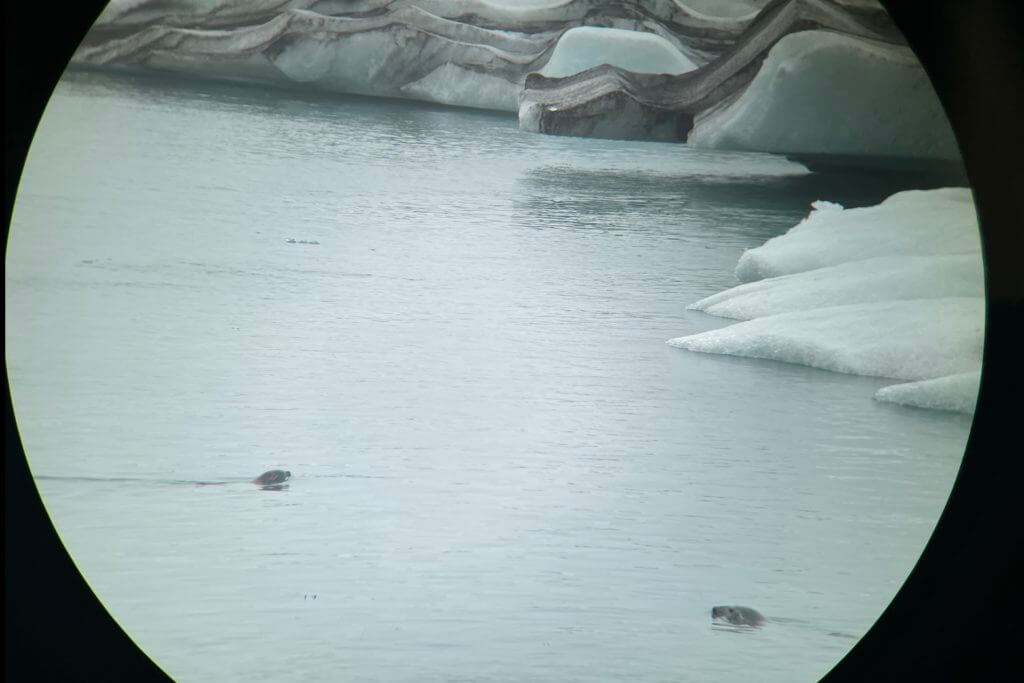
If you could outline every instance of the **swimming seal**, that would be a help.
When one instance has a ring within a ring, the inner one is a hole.
[[[716,606],[712,608],[711,615],[713,619],[722,619],[731,624],[758,627],[764,623],[765,619],[761,614],[752,608],[740,606]]]
[[[266,472],[265,472],[255,479],[253,481],[254,484],[265,486],[280,485],[287,481],[291,475],[290,471],[280,470],[271,470]]]

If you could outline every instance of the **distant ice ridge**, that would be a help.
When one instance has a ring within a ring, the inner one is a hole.
[[[958,158],[957,148],[929,82],[898,30],[876,0],[648,0],[622,3],[595,0],[113,0],[73,55],[75,64],[184,72],[208,78],[284,85],[335,92],[405,98],[518,113],[520,128],[530,132],[625,139],[687,141],[694,146],[788,153]]]
[[[878,3],[829,0],[780,0],[764,5],[754,15],[727,12],[715,17],[690,11],[690,20],[699,15],[707,22],[702,35],[706,40],[716,27],[729,26],[740,34],[723,38],[730,48],[720,52],[704,51],[711,58],[694,62],[698,68],[677,73],[626,66],[613,60],[583,59],[572,74],[545,68],[526,77],[519,103],[520,129],[549,134],[684,141],[695,147],[795,154],[851,155],[951,160],[960,158],[955,139],[928,76]],[[683,52],[693,47],[690,35],[681,34]],[[589,54],[591,47],[571,46]]]
[[[984,291],[979,232],[970,191],[964,187],[901,192],[874,206],[848,210],[829,202],[815,202],[812,214],[786,233],[742,254],[735,272],[741,284],[692,304],[689,308],[745,322],[672,340],[668,344],[689,350],[777,360],[845,373],[910,380],[878,390],[875,399],[925,408],[972,413],[977,394],[984,331]]]
[[[588,60],[613,61],[625,68],[652,68],[665,73],[682,73],[720,53],[742,28],[743,20],[702,17],[674,0],[653,0],[641,5],[608,3],[604,0],[554,0],[550,2],[500,2],[480,0],[116,0],[108,5],[75,54],[74,63],[184,72],[217,79],[302,86],[311,89],[367,95],[417,99],[453,105],[517,112],[519,96],[526,74],[546,68],[553,55],[557,58],[551,68],[564,75]],[[597,44],[609,53],[601,60]]]
[[[923,408],[968,413],[973,413],[980,383],[980,371],[973,371],[926,380],[887,386],[877,391],[874,397],[876,400]]]

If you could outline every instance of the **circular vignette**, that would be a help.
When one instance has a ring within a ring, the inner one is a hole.
[[[1007,3],[966,3],[942,0],[929,4],[926,13],[918,3],[881,0],[929,75],[959,143],[979,215],[986,284],[986,327],[980,392],[968,443],[950,498],[924,551],[902,587],[870,630],[823,680],[831,681],[898,680],[908,679],[969,680],[1009,669],[1011,629],[992,625],[991,605],[1012,596],[1011,554],[1020,541],[1017,483],[1021,475],[1019,435],[1013,426],[1020,413],[1019,385],[1024,377],[1020,323],[1024,315],[1024,295],[1017,257],[1024,249],[1019,226],[1019,190],[1024,184],[1019,160],[1024,151],[1019,123],[1024,117],[1020,88],[1024,67],[1021,45],[1016,40],[1022,27],[1020,6]]]
[[[976,678],[1010,664],[1009,629],[988,628],[991,603],[1006,600],[1016,528],[1016,482],[1022,474],[1014,422],[1018,417],[1016,390],[1023,377],[1019,321],[1024,318],[1024,293],[1016,259],[1024,250],[1019,228],[1018,192],[1024,181],[1019,160],[1023,154],[1019,124],[1024,115],[1019,89],[1024,63],[1014,37],[1020,34],[1021,10],[1010,3],[967,3],[937,0],[923,13],[920,4],[882,0],[931,77],[959,141],[978,207],[986,268],[987,322],[982,383],[973,427],[961,468],[947,506],[916,567],[874,627],[826,677],[828,681],[894,680],[925,675],[947,680],[962,672]],[[19,442],[8,391],[5,408],[5,473],[6,673],[8,678],[166,680],[166,676],[139,650],[102,607],[72,563],[44,511]],[[5,208],[8,226],[21,168],[42,111],[72,52],[106,3],[94,1],[63,6],[58,17],[34,2],[6,6]]]
[[[5,450],[5,680],[57,680],[72,681],[103,680],[166,681],[171,679],[136,646],[101,604],[74,565],[47,515],[28,467],[16,426],[5,364],[4,420]],[[74,50],[107,3],[94,0],[53,8],[41,3],[9,3],[4,6],[5,58],[5,245],[21,172],[34,134],[45,107]]]

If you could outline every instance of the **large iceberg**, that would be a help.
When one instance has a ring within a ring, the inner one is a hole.
[[[521,129],[543,133],[679,141],[707,147],[810,154],[859,154],[957,159],[956,145],[928,80],[884,10],[874,0],[652,0],[642,3],[610,3],[605,0],[208,0],[116,0],[107,7],[74,56],[74,63],[96,66],[184,72],[205,77],[292,86],[355,94],[410,98],[452,105],[518,112]]]
[[[910,380],[918,380],[973,371],[980,364],[984,303],[981,297],[949,297],[920,300],[900,300],[809,309],[767,316],[686,337],[670,340],[669,344],[689,350],[775,360],[844,373]]]
[[[670,340],[668,344],[689,350],[775,360],[840,372],[910,381],[878,390],[875,399],[917,407],[972,412],[977,393],[984,333],[984,282],[978,226],[970,191],[963,187],[901,192],[875,206],[849,209],[827,202],[816,202],[810,216],[786,233],[742,254],[735,273],[741,284],[692,304],[690,308],[745,322]]]
[[[594,53],[593,40],[597,39],[625,46],[618,58],[627,69],[653,63],[673,74],[709,61],[737,36],[744,22],[704,17],[671,0],[656,0],[643,6],[588,0],[564,0],[540,3],[505,3],[483,0],[207,0],[117,0],[108,6],[76,52],[73,62],[96,66],[184,72],[205,77],[287,85],[356,94],[411,98],[460,106],[515,111],[526,74],[544,69],[555,52],[557,56],[553,69],[562,74],[581,58]]]

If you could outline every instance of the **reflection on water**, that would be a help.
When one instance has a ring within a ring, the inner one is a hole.
[[[177,680],[688,680],[735,679],[754,669],[762,681],[814,680],[844,655],[888,603],[920,552],[948,493],[966,439],[969,418],[877,404],[870,397],[884,381],[755,360],[679,352],[663,341],[724,324],[685,305],[731,285],[738,254],[791,227],[818,197],[854,204],[881,196],[875,174],[811,174],[779,156],[700,153],[680,145],[557,138],[520,133],[514,117],[378,100],[318,97],[188,82],[74,72],[65,80],[44,119],[23,179],[6,262],[6,348],[15,408],[32,471],[57,529],[88,581],[121,625]],[[711,606],[754,604],[770,621],[741,639],[709,623]],[[250,479],[271,465],[292,471],[288,489],[266,496]]]

